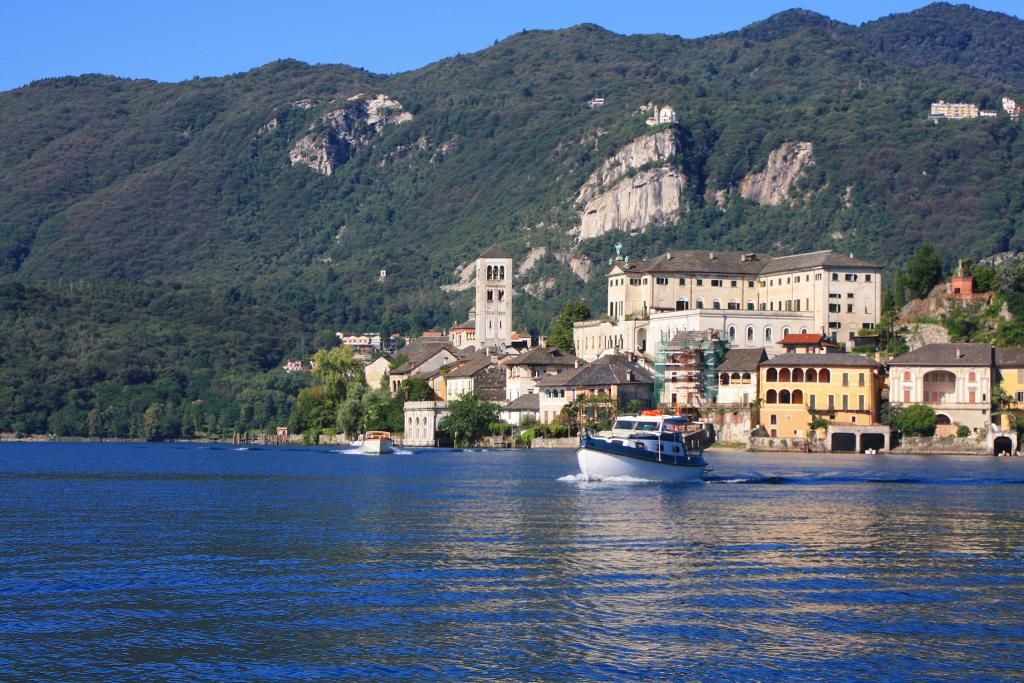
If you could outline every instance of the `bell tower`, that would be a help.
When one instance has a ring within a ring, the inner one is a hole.
[[[513,260],[511,254],[496,246],[485,251],[476,261],[475,317],[476,345],[478,349],[499,346],[506,346],[511,343],[512,327],[512,298]]]

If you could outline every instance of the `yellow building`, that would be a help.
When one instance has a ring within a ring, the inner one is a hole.
[[[803,438],[808,436],[813,417],[822,416],[834,425],[851,425],[862,426],[877,424],[885,369],[879,362],[862,355],[849,353],[809,354],[786,353],[760,364],[758,388],[762,424],[773,438]]]
[[[1007,397],[1008,404],[1000,407],[1007,411],[994,416],[1001,428],[1011,430],[1024,414],[1024,349],[1018,348],[995,348],[995,361],[999,386]]]

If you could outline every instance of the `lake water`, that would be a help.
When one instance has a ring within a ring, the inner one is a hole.
[[[1021,680],[1024,650],[1024,461],[1017,459],[708,453],[713,470],[704,484],[671,486],[636,482],[581,483],[573,453],[420,451],[372,458],[317,449],[142,444],[1,444],[0,449],[0,680],[588,680]]]

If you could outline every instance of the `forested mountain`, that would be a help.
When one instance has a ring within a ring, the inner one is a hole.
[[[459,268],[492,243],[537,260],[517,284],[517,326],[543,329],[568,298],[583,296],[598,304],[604,289],[600,271],[618,241],[633,259],[681,246],[771,251],[837,247],[897,268],[925,241],[934,241],[946,260],[1016,249],[1024,243],[1024,157],[1019,123],[1006,118],[928,123],[931,100],[970,101],[995,110],[1004,94],[1024,101],[1024,21],[963,6],[934,5],[855,28],[803,10],[785,12],[736,32],[695,40],[662,35],[621,36],[592,25],[517,34],[475,54],[456,56],[411,72],[382,77],[352,67],[280,61],[237,75],[171,84],[96,76],[48,79],[0,94],[0,333],[1,431],[18,422],[38,432],[71,397],[88,414],[102,381],[150,387],[164,372],[180,372],[179,390],[155,401],[195,401],[217,383],[196,380],[201,371],[248,377],[259,386],[265,371],[341,328],[413,332],[465,318],[469,291],[455,287]],[[126,379],[111,364],[110,347],[144,359],[148,371]],[[646,103],[672,106],[679,121],[648,127]],[[258,353],[210,354],[218,344],[244,345],[252,333],[264,340]],[[57,382],[42,398],[23,399],[42,381]],[[98,309],[115,317],[117,325],[96,323]],[[580,232],[584,216],[600,228]],[[238,396],[220,386],[226,406]],[[223,336],[210,331],[214,310]]]

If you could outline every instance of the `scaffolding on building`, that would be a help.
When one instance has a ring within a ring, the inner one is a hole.
[[[717,367],[722,361],[728,348],[728,341],[716,330],[675,332],[670,338],[659,341],[655,363],[655,395],[663,408],[679,414],[699,415],[702,409],[716,400],[718,391]]]

